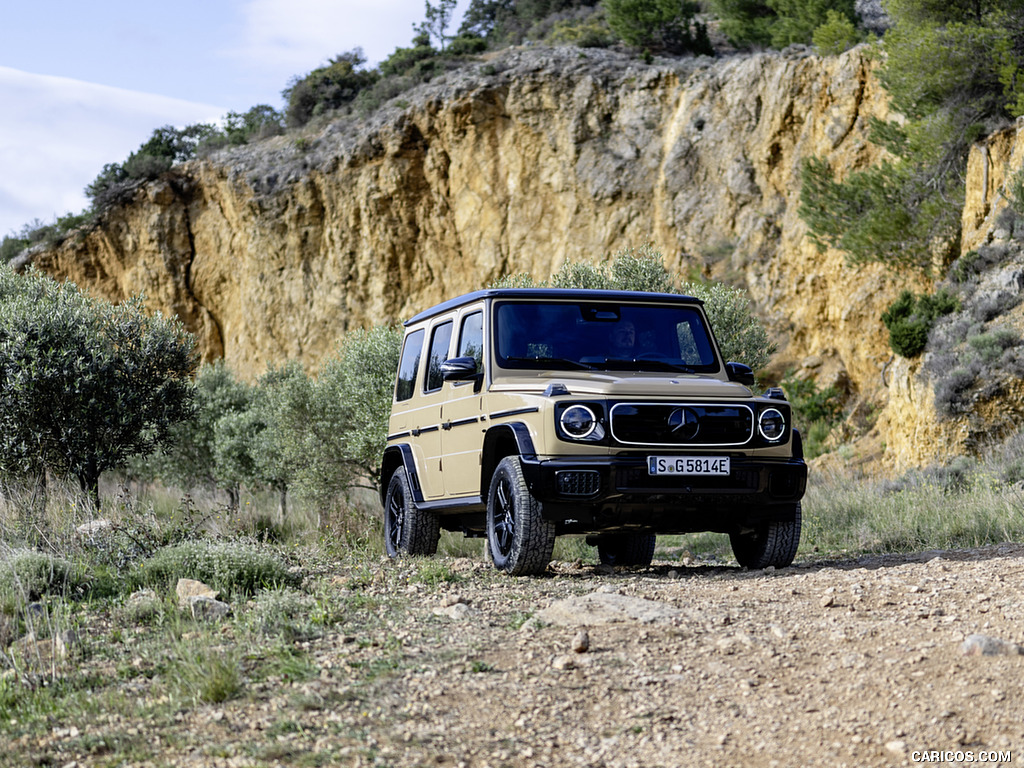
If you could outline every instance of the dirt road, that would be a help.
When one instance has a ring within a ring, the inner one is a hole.
[[[389,688],[380,703],[390,717],[378,737],[391,748],[394,764],[549,766],[889,766],[923,761],[1024,763],[1024,659],[1013,646],[987,647],[997,655],[965,655],[963,642],[974,633],[1013,643],[1024,642],[1024,546],[1008,545],[972,551],[877,557],[764,572],[742,572],[733,568],[660,566],[651,571],[602,576],[568,568],[549,580],[512,580],[481,593],[462,583],[457,589],[468,609],[447,608],[450,618],[450,663],[427,665]],[[530,605],[554,604],[557,610],[539,615],[559,623],[509,630],[509,615]],[[588,625],[589,649],[583,654],[571,650],[579,625]]]
[[[447,560],[459,580],[430,583],[412,578],[418,565],[409,561],[381,563],[376,577],[322,576],[331,589],[347,596],[350,610],[376,611],[378,619],[298,644],[314,665],[314,674],[292,681],[287,674],[250,684],[238,700],[177,713],[172,721],[139,725],[159,751],[131,765],[272,766],[347,765],[509,767],[546,766],[892,766],[928,763],[1024,765],[1024,660],[1015,643],[1024,643],[1024,545],[1005,545],[973,550],[805,563],[777,571],[744,572],[734,567],[656,562],[653,568],[602,575],[589,566],[559,563],[543,578],[513,579],[497,575],[475,560]],[[47,746],[57,765],[118,765],[112,754],[93,756],[60,749],[60,733]],[[991,655],[964,653],[965,639],[987,635]],[[130,724],[109,722],[88,727],[123,731]]]

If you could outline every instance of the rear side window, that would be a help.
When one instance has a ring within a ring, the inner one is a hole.
[[[424,391],[429,392],[435,391],[441,388],[443,381],[441,370],[441,365],[448,357],[453,328],[453,321],[448,321],[440,325],[436,326],[432,333],[426,380]]]
[[[410,399],[414,393],[415,381],[421,356],[425,331],[421,329],[406,336],[400,360],[395,395],[395,401],[402,401]]]

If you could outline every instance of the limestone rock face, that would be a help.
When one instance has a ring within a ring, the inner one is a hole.
[[[568,259],[598,261],[620,249],[651,242],[683,276],[696,272],[745,287],[779,345],[778,367],[811,367],[819,381],[844,385],[857,397],[883,406],[890,399],[883,372],[892,360],[880,315],[903,287],[925,288],[876,265],[850,269],[839,252],[818,252],[798,215],[801,165],[812,156],[827,157],[840,176],[876,160],[879,150],[867,141],[868,119],[888,117],[888,104],[861,49],[825,59],[802,51],[648,65],[605,50],[540,49],[512,51],[433,83],[380,111],[368,124],[339,121],[301,138],[281,137],[186,164],[163,179],[137,188],[125,205],[108,210],[94,229],[36,257],[37,266],[115,301],[142,291],[150,307],[178,315],[197,336],[206,360],[221,356],[241,375],[255,378],[271,363],[297,358],[313,371],[347,329],[406,318],[443,299],[485,286],[503,274],[525,271],[544,279]],[[907,411],[885,421],[893,429],[920,431],[918,403],[905,400]],[[929,445],[900,461],[925,460]]]

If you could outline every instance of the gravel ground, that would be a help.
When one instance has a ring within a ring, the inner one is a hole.
[[[1024,641],[1024,545],[1009,544],[987,548],[800,563],[789,569],[749,572],[721,565],[658,562],[652,568],[603,573],[579,564],[555,563],[546,577],[515,579],[496,576],[481,563],[463,558],[444,561],[461,578],[455,583],[393,585],[378,579],[362,590],[382,602],[398,596],[406,610],[388,612],[368,635],[330,634],[302,644],[319,673],[293,684],[286,677],[250,684],[242,696],[222,705],[188,709],[155,723],[110,716],[85,725],[61,724],[45,739],[21,737],[5,755],[43,766],[119,765],[116,751],[89,752],[83,730],[111,745],[134,734],[153,745],[151,756],[129,764],[160,766],[293,766],[348,765],[508,767],[545,766],[899,766],[920,762],[1024,764],[1024,657],[1016,644]],[[322,576],[340,591],[352,589],[346,576]],[[993,639],[967,643],[988,653],[966,653],[965,641],[975,634]]]

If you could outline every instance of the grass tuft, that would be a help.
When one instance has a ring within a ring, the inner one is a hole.
[[[262,589],[295,586],[301,581],[301,577],[291,571],[284,559],[265,546],[254,543],[201,540],[164,548],[140,565],[134,574],[137,585],[167,590],[171,589],[179,578],[196,579],[221,592],[224,597],[249,596]]]

